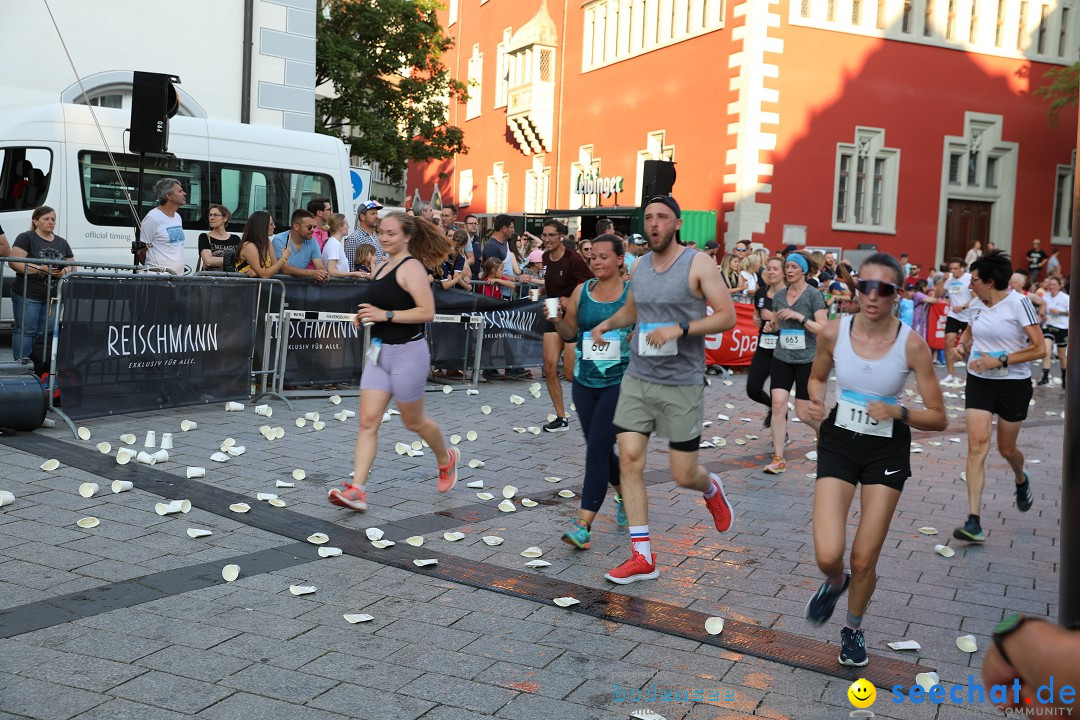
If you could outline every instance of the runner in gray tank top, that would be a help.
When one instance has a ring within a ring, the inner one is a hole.
[[[728,531],[734,518],[719,478],[697,463],[703,418],[704,336],[722,333],[735,325],[735,310],[714,261],[708,256],[675,243],[675,232],[681,227],[680,208],[671,196],[658,196],[645,203],[644,218],[647,241],[652,252],[641,257],[634,267],[625,306],[592,330],[593,342],[602,343],[605,332],[637,324],[631,339],[631,359],[620,389],[614,420],[619,449],[622,496],[629,523],[632,558],[604,576],[614,583],[625,584],[658,577],[649,537],[647,500],[643,479],[648,439],[653,432],[669,439],[671,475],[678,485],[702,492],[718,532]],[[706,301],[713,306],[714,315],[707,315]]]

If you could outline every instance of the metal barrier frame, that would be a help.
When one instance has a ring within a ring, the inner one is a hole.
[[[425,324],[429,326],[436,323],[454,323],[467,322],[470,326],[469,331],[475,330],[476,336],[473,349],[474,364],[471,372],[472,378],[471,383],[453,383],[444,378],[429,378],[427,391],[439,390],[443,387],[450,387],[456,389],[477,389],[480,380],[482,347],[487,325],[486,320],[480,315],[475,315],[469,312],[463,313],[436,313],[432,321]],[[462,373],[463,379],[469,375],[468,354],[467,350],[462,363]],[[430,333],[425,332],[426,338],[430,346]],[[367,344],[365,344],[365,357],[367,350]],[[365,338],[368,343],[370,338]]]

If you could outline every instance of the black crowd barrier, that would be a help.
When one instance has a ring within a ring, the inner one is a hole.
[[[459,289],[453,288],[448,290],[436,289],[435,294],[437,320],[442,316],[481,316],[484,320],[484,333],[479,366],[483,370],[538,367],[542,365],[542,339],[545,323],[543,316],[542,302],[525,299],[508,302]],[[467,322],[436,322],[429,327],[429,335],[433,366],[443,369],[460,368],[464,357],[468,367],[476,367],[474,344],[472,340],[473,327]]]
[[[249,397],[259,292],[258,283],[228,278],[179,278],[167,276],[81,276],[77,273],[63,279],[56,370],[66,416],[76,419]]]

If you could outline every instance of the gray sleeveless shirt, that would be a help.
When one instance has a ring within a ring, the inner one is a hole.
[[[702,385],[705,367],[704,335],[684,336],[674,341],[674,348],[661,348],[656,355],[657,349],[647,349],[644,356],[641,351],[645,336],[656,326],[676,325],[684,321],[689,322],[706,316],[706,299],[693,295],[690,288],[689,276],[693,258],[699,252],[687,247],[669,268],[658,274],[653,267],[653,252],[641,257],[637,262],[630,283],[637,311],[635,334],[631,343],[632,352],[627,374],[644,381],[671,386]]]

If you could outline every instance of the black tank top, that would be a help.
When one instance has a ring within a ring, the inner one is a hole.
[[[369,297],[372,304],[384,310],[392,310],[396,312],[415,308],[416,304],[411,295],[397,283],[396,274],[401,265],[416,258],[408,256],[381,277],[372,278],[369,293]],[[371,328],[371,337],[379,339],[385,344],[403,344],[423,337],[423,324],[407,324],[384,322],[377,322]]]

